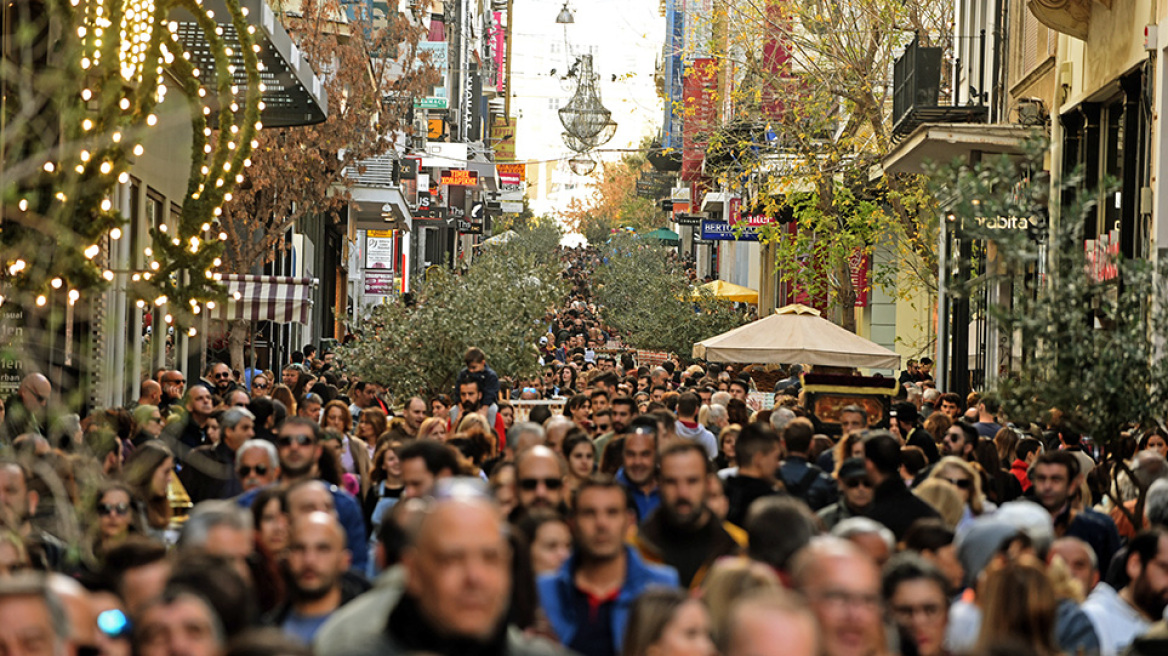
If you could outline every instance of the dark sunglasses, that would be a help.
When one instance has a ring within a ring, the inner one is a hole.
[[[562,479],[558,478],[523,478],[518,481],[519,487],[525,491],[535,491],[541,483],[549,490],[559,490],[563,485]]]
[[[165,384],[180,385],[185,384],[185,380],[183,379],[173,380],[174,379],[170,380],[166,380],[162,382]]]
[[[852,478],[844,481],[845,486],[850,489],[853,489],[862,486],[870,489],[874,486],[871,481],[865,478]]]
[[[250,476],[253,471],[259,476],[263,476],[267,474],[269,469],[267,465],[260,464],[253,467],[251,466],[241,466],[239,470],[239,477],[244,478]]]
[[[100,516],[107,516],[115,513],[121,516],[126,516],[129,512],[130,508],[128,503],[108,504],[101,503],[97,507],[97,511]]]
[[[225,372],[221,373],[215,374],[215,378],[228,378],[232,375],[228,372]]]
[[[267,384],[254,383],[252,388],[259,389],[266,389],[270,386]]]
[[[284,447],[290,446],[294,443],[298,446],[308,446],[314,444],[314,437],[303,435],[297,435],[293,436],[281,436],[276,439],[277,446]]]
[[[951,479],[942,477],[942,479],[952,484],[960,489],[969,489],[972,485],[972,480],[968,479]]]

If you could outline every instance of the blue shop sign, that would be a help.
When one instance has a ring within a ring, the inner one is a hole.
[[[700,238],[704,240],[731,241],[758,241],[759,239],[756,228],[741,224],[742,230],[740,235],[736,234],[736,230],[729,225],[726,221],[714,220],[703,220],[701,223],[701,231]]]

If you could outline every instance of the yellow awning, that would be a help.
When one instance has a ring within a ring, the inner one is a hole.
[[[735,302],[744,302],[752,304],[758,304],[759,294],[757,291],[721,280],[717,280],[704,284],[698,287],[694,293],[695,299],[699,296],[702,289],[716,297]]]

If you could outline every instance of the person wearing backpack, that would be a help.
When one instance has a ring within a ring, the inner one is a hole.
[[[838,494],[837,487],[830,476],[819,467],[808,461],[808,453],[814,434],[813,424],[807,418],[797,418],[790,421],[782,433],[787,456],[779,469],[779,476],[783,482],[788,493],[803,500],[814,512],[836,502]]]

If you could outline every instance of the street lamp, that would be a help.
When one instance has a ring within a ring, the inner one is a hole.
[[[565,0],[565,2],[555,21],[558,24],[574,24],[574,17],[568,6],[567,1]]]

